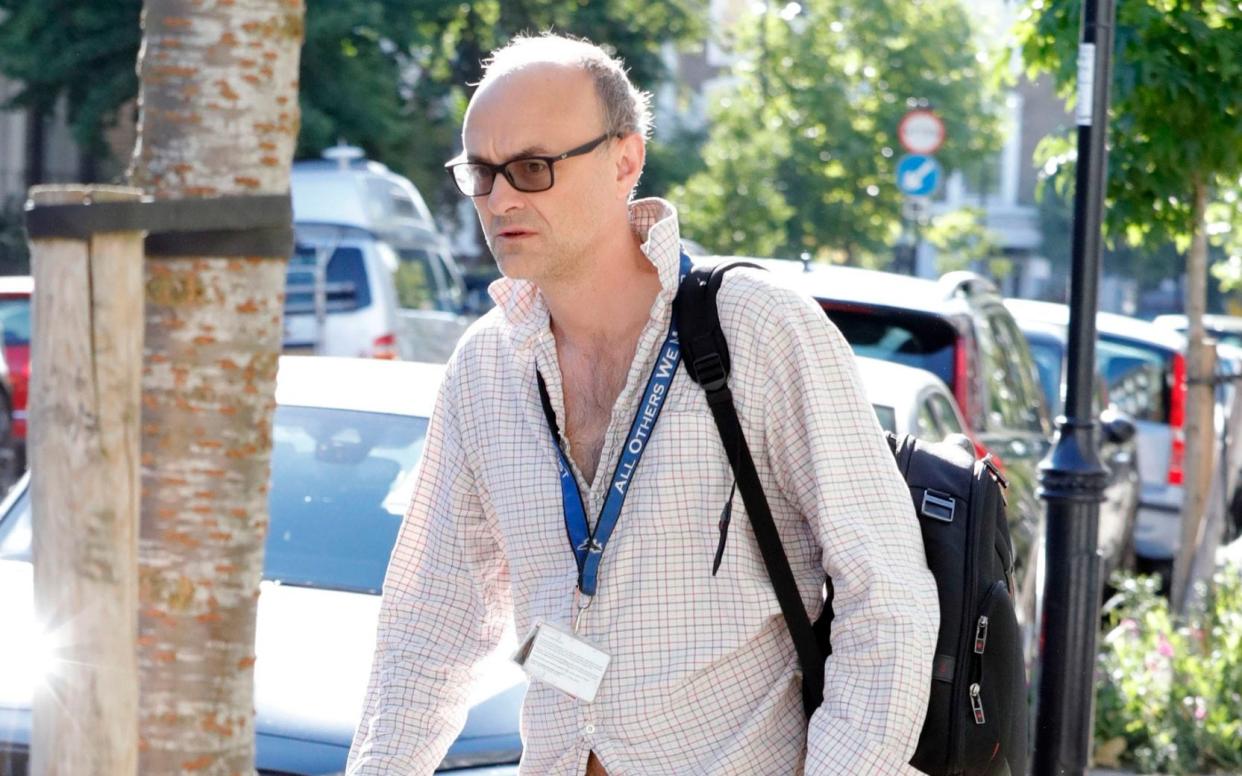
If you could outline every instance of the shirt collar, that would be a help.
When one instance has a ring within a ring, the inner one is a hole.
[[[645,198],[629,203],[629,218],[632,231],[641,241],[640,250],[657,269],[662,289],[659,296],[665,303],[675,295],[679,282],[681,248],[677,212],[671,204],[661,198]],[[489,285],[488,292],[511,328],[517,345],[521,346],[547,329],[549,317],[545,303],[536,285],[530,281],[502,277]]]

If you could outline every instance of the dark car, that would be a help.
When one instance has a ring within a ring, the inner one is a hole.
[[[256,763],[259,776],[324,776],[342,773],[365,693],[385,571],[409,497],[443,367],[409,362],[297,357],[280,360],[273,433],[270,517],[256,627],[255,701]],[[0,716],[0,776],[27,776],[32,694],[48,657],[40,647],[31,583],[32,516],[27,476],[0,505]],[[517,645],[510,629],[501,644],[479,665],[469,690],[471,706],[464,728],[439,767],[462,776],[514,776],[520,756],[519,714],[526,687],[525,676],[508,658]]]
[[[0,276],[0,326],[3,330],[3,357],[8,366],[11,385],[12,449],[16,456],[16,473],[25,468],[25,448],[27,429],[27,406],[30,371],[31,321],[31,299],[33,291],[33,282],[31,276]]]
[[[1040,566],[1045,508],[1037,495],[1037,466],[1051,445],[1052,423],[1027,344],[993,284],[975,273],[950,273],[939,281],[861,269],[797,262],[748,259],[788,278],[791,284],[815,297],[858,355],[919,367],[934,374],[949,387],[962,412],[980,455],[990,453],[1008,481],[1008,513],[1015,550],[1021,615],[1028,624],[1035,619],[1038,575],[1026,572]]]
[[[1099,430],[1098,439],[1100,460],[1109,471],[1109,480],[1099,512],[1099,545],[1101,553],[1103,579],[1107,580],[1115,570],[1135,570],[1134,536],[1140,499],[1141,485],[1138,463],[1137,429],[1130,417],[1109,401],[1105,377],[1099,373],[1094,405],[1098,413]],[[1053,413],[1059,416],[1063,411],[1066,388],[1067,334],[1065,327],[1027,319],[1019,319],[1018,323],[1027,339],[1038,370],[1041,387]]]

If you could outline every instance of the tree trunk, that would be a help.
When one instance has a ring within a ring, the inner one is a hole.
[[[1207,339],[1202,320],[1206,306],[1207,272],[1207,250],[1205,230],[1206,184],[1196,179],[1194,183],[1194,232],[1187,260],[1187,286],[1185,303],[1188,325],[1186,364],[1187,382],[1185,417],[1184,495],[1181,516],[1181,540],[1174,566],[1171,602],[1178,611],[1183,611],[1188,601],[1191,569],[1201,538],[1203,520],[1213,468],[1214,438],[1214,392],[1212,380],[1215,369],[1215,343]]]
[[[137,761],[137,538],[139,513],[138,428],[142,339],[142,233],[134,232],[98,234],[89,240],[42,239],[32,242],[34,336],[30,398],[34,600],[44,636],[29,643],[33,655],[53,658],[48,670],[34,681],[31,771],[36,776],[133,776]],[[95,201],[137,200],[137,190],[48,186],[32,189],[31,197],[37,205],[81,204],[89,197]]]
[[[142,433],[142,521],[140,539],[140,774],[250,774],[254,766],[253,678],[255,622],[265,534],[275,375],[281,341],[286,257],[202,257],[147,261]],[[140,129],[130,174],[135,184],[161,199],[286,192],[299,123],[297,82],[304,13],[303,0],[146,0],[143,16],[144,42],[140,62]]]

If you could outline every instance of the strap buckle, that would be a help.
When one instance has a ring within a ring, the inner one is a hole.
[[[702,387],[709,393],[718,391],[725,387],[727,383],[728,373],[724,366],[723,360],[717,352],[712,352],[694,359],[693,365],[694,373]]]

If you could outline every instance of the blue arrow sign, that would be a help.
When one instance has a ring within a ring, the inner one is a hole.
[[[897,184],[900,191],[906,195],[915,196],[928,196],[935,190],[938,184],[942,168],[933,156],[913,154],[904,156],[899,160],[896,171]]]

